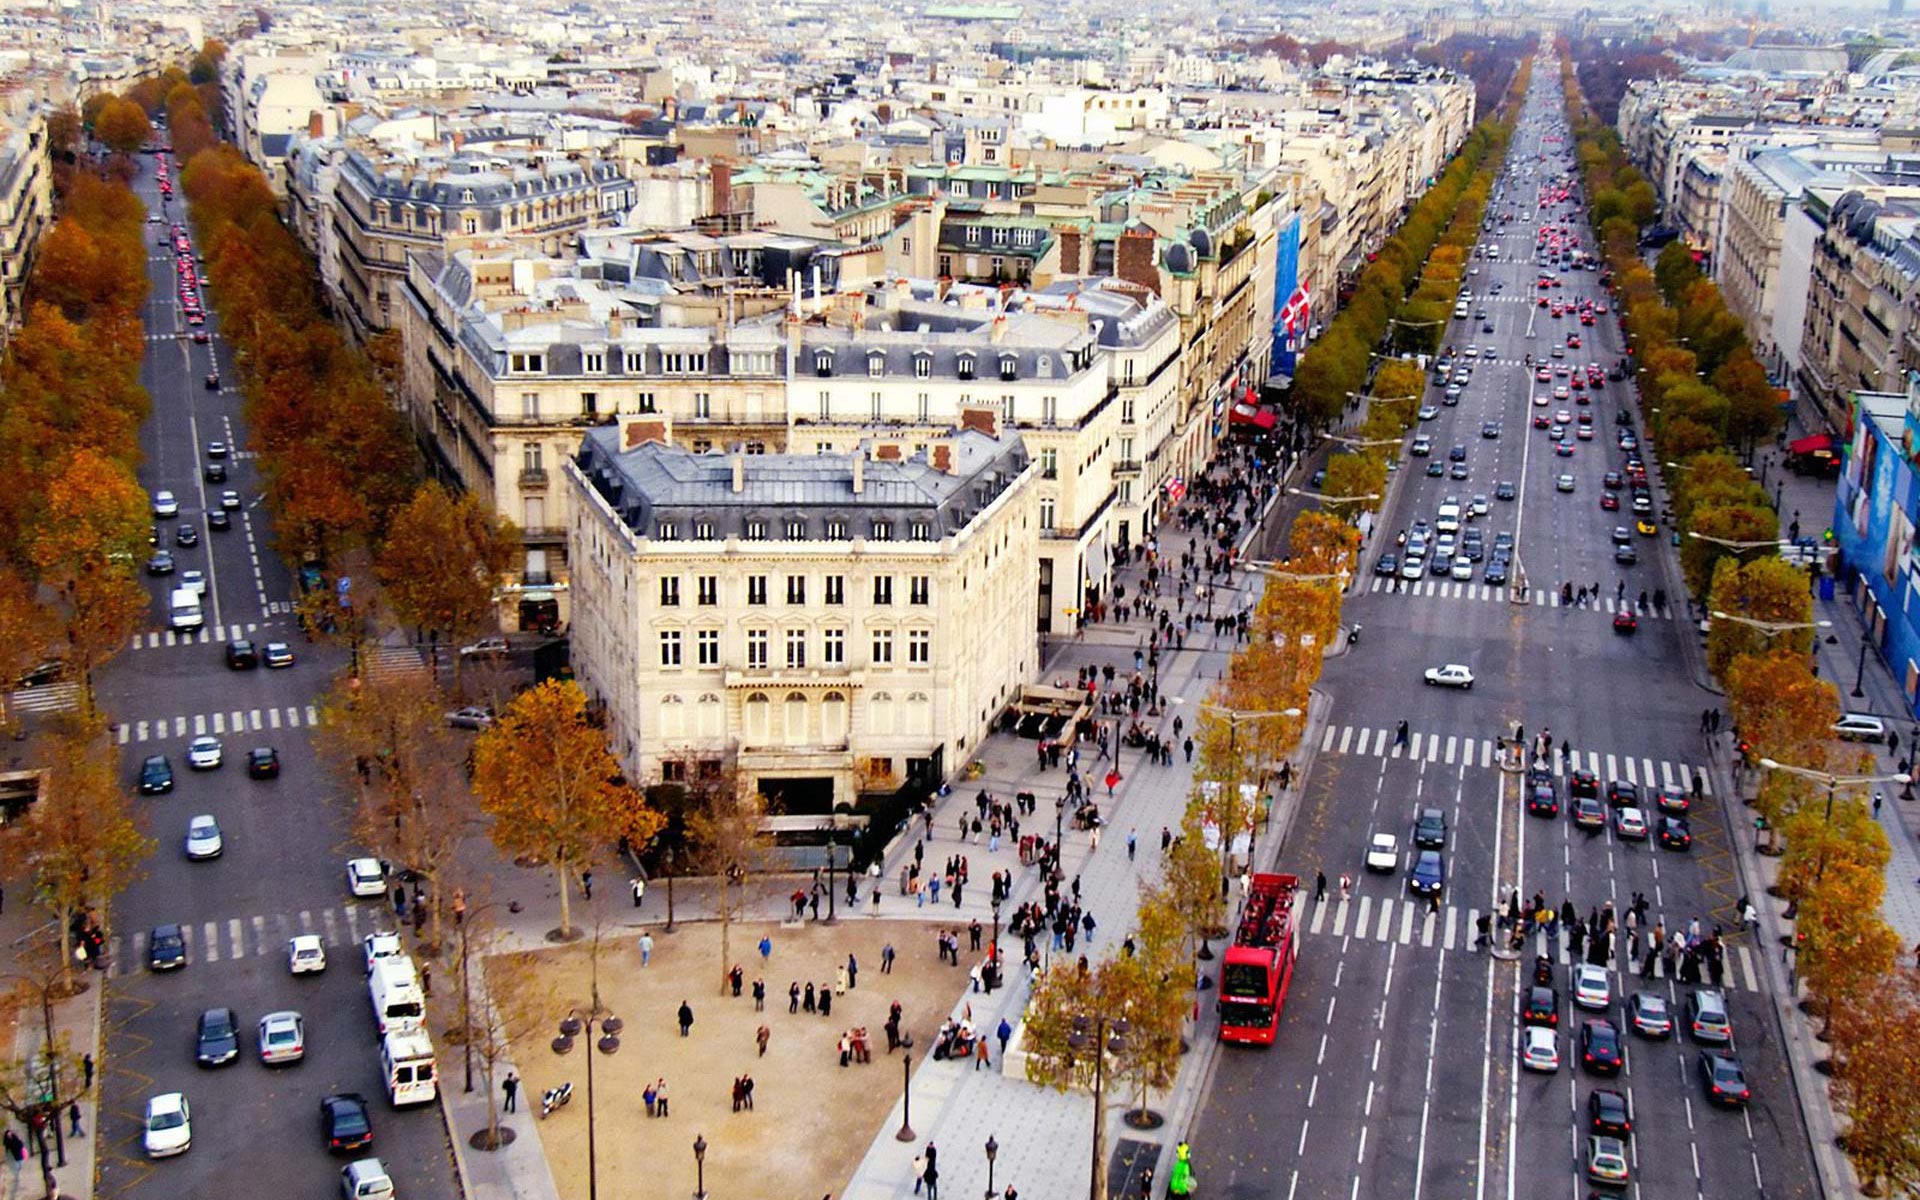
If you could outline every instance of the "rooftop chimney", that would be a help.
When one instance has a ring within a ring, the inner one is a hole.
[[[851,486],[853,494],[857,496],[864,493],[864,464],[866,460],[866,451],[864,447],[859,447],[853,453],[851,463]]]
[[[731,491],[736,494],[743,492],[745,485],[745,454],[736,448],[729,454],[732,474],[731,485]]]

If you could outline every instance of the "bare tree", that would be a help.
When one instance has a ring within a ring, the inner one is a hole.
[[[54,1003],[71,993],[66,961],[51,939],[46,939],[25,952],[20,984],[39,1009],[39,1029],[30,1050],[24,1041],[16,1042],[16,1053],[0,1061],[0,1110],[17,1119],[28,1132],[31,1146],[37,1153],[46,1200],[55,1200],[60,1194],[55,1173],[57,1166],[66,1166],[62,1115],[84,1092],[84,1051],[76,1048],[66,1032],[55,1027]]]
[[[526,955],[498,952],[505,936],[494,916],[503,905],[490,901],[469,907],[459,922],[461,994],[457,1020],[448,1028],[447,1041],[462,1043],[466,1061],[466,1091],[473,1090],[473,1068],[477,1059],[488,1104],[488,1126],[471,1141],[478,1150],[500,1149],[511,1140],[511,1131],[503,1131],[500,1122],[498,1073],[513,1051],[514,1043],[539,1044],[530,1038],[549,1018],[557,1005],[552,989],[543,983],[537,964]]]
[[[691,870],[715,877],[715,906],[720,925],[720,987],[725,991],[732,962],[730,943],[731,925],[745,914],[750,879],[768,870],[771,864],[771,839],[764,829],[766,811],[764,797],[735,772],[728,771],[718,779],[699,786],[684,820]]]

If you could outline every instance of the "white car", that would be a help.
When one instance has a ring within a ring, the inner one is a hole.
[[[1830,727],[1832,731],[1840,739],[1873,742],[1884,742],[1886,738],[1886,726],[1880,718],[1868,714],[1848,713]]]
[[[392,1200],[395,1191],[393,1183],[379,1158],[366,1158],[349,1164],[341,1170],[341,1191],[343,1200]]]
[[[303,934],[290,938],[288,946],[288,964],[291,975],[323,972],[327,964],[324,944],[320,936],[313,934]]]
[[[1367,870],[1375,872],[1393,873],[1399,865],[1400,857],[1396,835],[1389,833],[1376,833],[1372,837],[1365,855],[1364,864]]]
[[[1473,561],[1465,555],[1457,555],[1453,558],[1450,572],[1452,580],[1459,581],[1471,581],[1474,576],[1475,569]]]
[[[1591,1010],[1605,1010],[1610,1004],[1610,982],[1606,970],[1598,965],[1582,964],[1574,967],[1572,999],[1576,1006]]]
[[[1556,488],[1559,492],[1570,493],[1575,490],[1575,477],[1569,473],[1564,473],[1557,476],[1556,481]]]
[[[1550,1073],[1557,1072],[1560,1062],[1555,1029],[1539,1026],[1527,1026],[1524,1031],[1522,1062],[1527,1069]]]
[[[274,1065],[300,1061],[304,1056],[304,1023],[300,1013],[292,1011],[280,1011],[267,1014],[260,1019],[258,1027],[258,1050],[261,1062]]]
[[[503,636],[483,638],[460,649],[459,654],[465,658],[488,657],[501,657],[511,652],[511,645],[509,639]]]
[[[351,895],[357,898],[378,898],[386,896],[386,872],[384,864],[378,858],[362,857],[349,860],[346,865],[346,877]]]
[[[204,597],[206,590],[206,579],[203,571],[195,569],[181,571],[177,579],[176,587],[190,590]]]
[[[177,499],[170,490],[161,490],[154,494],[152,502],[152,509],[154,517],[165,518],[177,517],[179,511]]]
[[[193,738],[186,755],[188,766],[195,770],[211,770],[221,766],[223,747],[219,738],[208,735]]]
[[[1442,666],[1428,669],[1423,676],[1428,685],[1470,689],[1475,678],[1469,667],[1463,664],[1447,664]]]
[[[219,857],[223,852],[223,839],[215,818],[210,813],[191,817],[184,841],[185,856],[192,861],[208,860]]]
[[[190,1106],[182,1093],[173,1092],[152,1096],[147,1103],[143,1139],[145,1153],[151,1158],[174,1156],[186,1152],[191,1146]]]
[[[382,958],[403,956],[403,949],[399,936],[392,932],[381,931],[369,934],[363,940],[364,965],[366,973],[371,974],[375,963]]]

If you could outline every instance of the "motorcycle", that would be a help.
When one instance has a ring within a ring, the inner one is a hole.
[[[1347,644],[1350,646],[1357,644],[1363,627],[1357,623],[1349,628],[1347,639]]]
[[[571,1099],[573,1088],[569,1080],[553,1088],[548,1089],[542,1093],[541,1108],[541,1116],[543,1120],[556,1110],[566,1105]]]

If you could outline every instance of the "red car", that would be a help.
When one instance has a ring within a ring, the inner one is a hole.
[[[1605,511],[1618,511],[1620,506],[1618,495],[1612,492],[1603,492],[1600,498],[1600,507]]]

